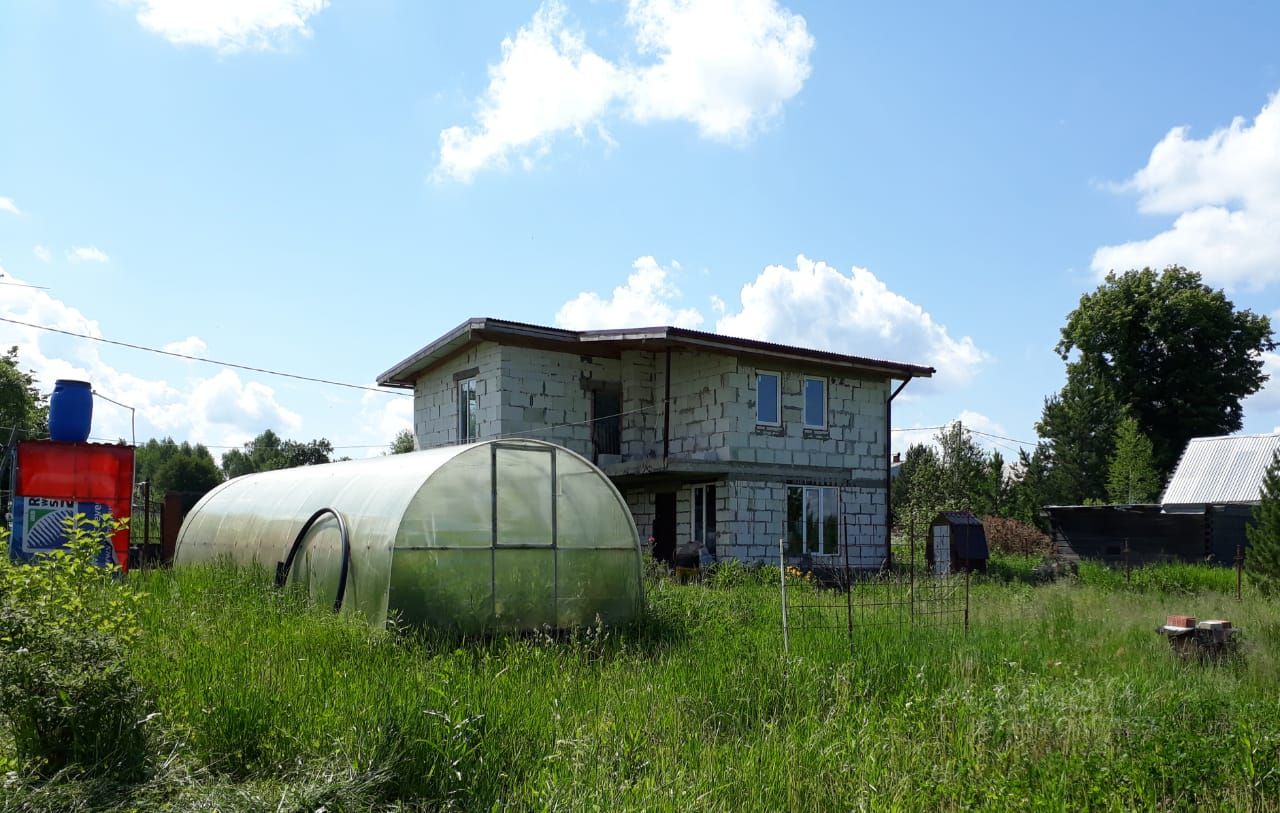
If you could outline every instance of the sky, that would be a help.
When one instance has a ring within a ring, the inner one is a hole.
[[[469,317],[486,316],[578,328],[671,324],[937,367],[933,381],[913,381],[895,403],[895,449],[931,433],[911,430],[961,420],[1008,456],[1030,440],[1045,397],[1062,387],[1065,367],[1053,350],[1066,316],[1109,270],[1182,263],[1255,313],[1280,312],[1280,5],[1175,2],[902,4],[760,0],[558,0],[472,4],[379,0],[0,0],[0,318],[178,353],[372,388],[379,373]],[[87,378],[106,399],[96,404],[93,436],[190,439],[221,452],[267,429],[301,440],[324,437],[350,457],[379,453],[412,418],[410,396],[311,382],[151,353],[0,321],[0,347],[15,346],[46,392],[57,378]],[[1245,432],[1280,428],[1280,375],[1245,405]]]

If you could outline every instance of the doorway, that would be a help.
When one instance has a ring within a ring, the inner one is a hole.
[[[673,492],[655,494],[655,515],[652,532],[654,540],[653,555],[658,561],[673,562],[676,544],[677,502],[677,494]]]

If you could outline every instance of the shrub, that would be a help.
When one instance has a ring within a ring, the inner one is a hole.
[[[18,758],[30,772],[46,775],[66,769],[124,779],[140,774],[147,754],[145,732],[139,718],[145,716],[141,693],[125,662],[125,647],[138,635],[135,592],[115,580],[118,568],[96,564],[103,547],[125,523],[113,519],[91,520],[79,514],[66,520],[67,546],[39,555],[31,564],[18,565],[0,560],[0,716],[10,727]]]
[[[1280,452],[1277,452],[1266,472],[1261,491],[1260,501],[1253,511],[1253,522],[1246,530],[1249,546],[1245,566],[1251,581],[1265,596],[1280,593]]]
[[[987,516],[982,518],[990,552],[995,553],[1041,556],[1051,555],[1054,551],[1051,538],[1033,525],[1014,519],[1003,517]]]

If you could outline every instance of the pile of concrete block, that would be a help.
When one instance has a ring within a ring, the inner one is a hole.
[[[1171,615],[1166,618],[1166,623],[1155,630],[1160,634],[1166,636],[1173,651],[1180,656],[1204,659],[1215,659],[1227,655],[1235,654],[1238,646],[1238,631],[1229,620],[1217,619],[1199,621],[1192,615]]]

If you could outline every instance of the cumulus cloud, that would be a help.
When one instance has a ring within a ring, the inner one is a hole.
[[[198,336],[190,336],[184,339],[168,343],[163,345],[163,349],[169,352],[192,356],[201,356],[207,348],[206,342]]]
[[[137,20],[143,27],[175,44],[205,46],[226,54],[247,50],[274,50],[284,47],[295,37],[310,37],[312,32],[307,22],[329,4],[327,0],[165,0],[121,0],[126,4],[137,8]]]
[[[1241,117],[1202,139],[1191,138],[1187,127],[1174,127],[1153,149],[1146,165],[1115,189],[1137,195],[1139,212],[1176,216],[1171,227],[1149,238],[1098,248],[1091,263],[1094,271],[1103,276],[1107,271],[1178,264],[1201,272],[1210,282],[1230,287],[1257,289],[1280,281],[1280,94],[1270,98],[1251,124]]]
[[[239,445],[269,427],[284,431],[296,430],[302,424],[299,414],[281,405],[273,389],[257,382],[243,382],[233,370],[223,370],[209,378],[191,379],[183,389],[164,379],[148,379],[115,367],[101,356],[99,343],[6,323],[0,323],[0,347],[18,346],[21,366],[34,372],[41,390],[48,392],[57,378],[90,380],[97,391],[136,410],[139,438],[168,435],[216,445]],[[99,322],[42,290],[17,286],[0,286],[0,314],[17,320],[101,338]],[[130,411],[104,402],[95,405],[93,437],[109,440],[130,437]]]
[[[43,245],[38,244],[33,247],[32,252],[37,259],[44,263],[48,263],[52,260],[52,255],[49,249]]]
[[[695,328],[703,322],[703,316],[694,308],[678,308],[671,303],[682,295],[670,278],[681,267],[674,261],[669,268],[664,268],[651,256],[637,258],[625,284],[614,289],[610,298],[606,299],[593,292],[582,292],[561,307],[555,317],[555,325],[566,328],[580,330],[667,325]]]
[[[375,440],[364,451],[366,456],[375,456],[386,452],[391,442],[401,430],[413,431],[413,400],[409,398],[391,397],[373,392],[366,392],[362,397],[358,419],[356,423],[360,436]],[[383,445],[379,446],[376,439],[382,439]]]
[[[81,246],[69,249],[66,255],[69,261],[73,263],[105,263],[109,262],[109,258],[107,254],[95,246]]]
[[[0,211],[4,211],[17,216],[21,216],[23,214],[16,204],[11,198],[0,196]]]
[[[584,35],[569,25],[562,2],[549,0],[538,9],[530,23],[503,41],[501,61],[489,68],[489,85],[478,101],[473,125],[442,130],[436,177],[467,181],[482,169],[507,167],[514,156],[527,168],[549,150],[554,136],[570,131],[582,138],[595,131],[610,145],[614,143],[605,126],[611,114],[643,123],[660,120],[693,122],[702,137],[740,143],[779,114],[784,103],[799,92],[810,73],[809,57],[814,44],[803,17],[779,6],[776,0],[630,0],[626,17],[636,58],[612,62],[587,46]]]
[[[1024,447],[1029,453],[1033,447],[1008,440],[1009,434],[1002,424],[986,415],[972,410],[964,410],[944,424],[942,428],[949,428],[957,423],[970,432],[975,444],[989,452],[998,451],[1004,459],[1007,467],[1016,462],[1019,449]],[[920,444],[929,445],[938,448],[937,437],[941,430],[938,426],[922,426],[918,423],[911,427],[895,429],[892,435],[892,448],[895,453],[905,454],[911,446]]]
[[[467,182],[481,168],[506,166],[511,155],[527,148],[535,154],[548,148],[550,136],[569,129],[582,136],[587,128],[596,124],[616,94],[623,76],[620,69],[585,46],[583,35],[565,26],[565,9],[559,2],[549,2],[538,9],[530,23],[502,42],[502,60],[489,68],[489,86],[479,103],[473,127],[450,127],[440,133],[440,160],[438,174]]]
[[[955,338],[919,305],[894,292],[866,268],[853,267],[848,275],[825,263],[801,256],[797,258],[796,267],[770,266],[741,288],[739,309],[717,320],[716,332],[849,354],[928,364],[936,368],[936,380],[941,384],[966,383],[987,358],[970,337]]]

